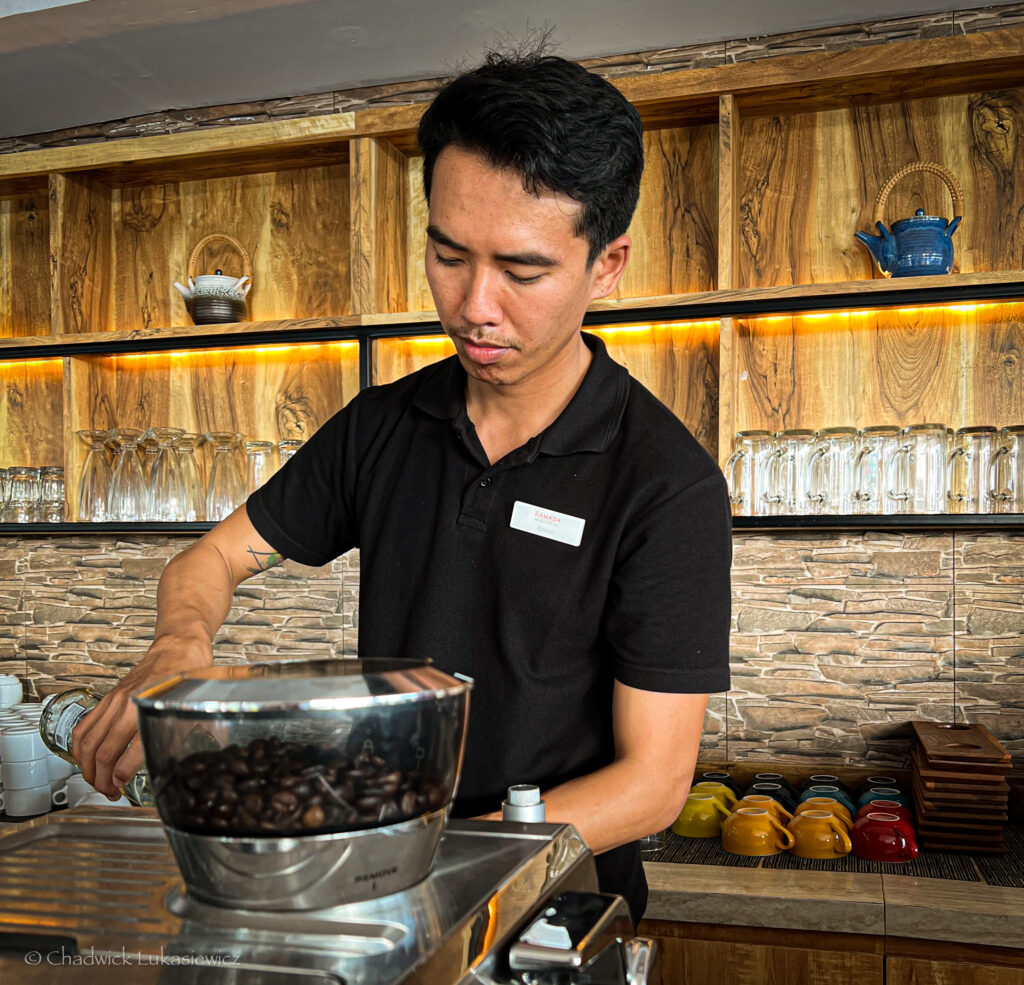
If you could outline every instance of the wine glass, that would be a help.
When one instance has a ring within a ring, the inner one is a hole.
[[[247,464],[247,491],[249,495],[261,486],[269,479],[273,472],[272,463],[272,454],[274,446],[271,441],[249,440],[244,442]]]
[[[107,454],[106,443],[109,437],[109,432],[105,430],[81,430],[76,433],[81,439],[89,443],[89,449],[82,470],[78,491],[78,521],[101,522],[107,519],[107,498],[111,482],[112,473]]]
[[[210,472],[206,501],[206,519],[212,521],[218,521],[228,517],[245,498],[245,484],[237,461],[238,435],[233,432],[212,432],[205,435],[206,440],[214,446],[214,457]]]
[[[178,521],[186,518],[186,487],[174,443],[185,433],[181,428],[162,427],[149,429],[148,435],[155,443],[157,453],[149,476],[147,500],[147,511],[150,519],[161,521]]]
[[[107,498],[107,512],[109,521],[135,522],[145,519],[147,503],[147,486],[138,453],[138,444],[143,432],[137,429],[112,429],[109,436],[119,447]]]
[[[185,486],[185,503],[184,520],[191,522],[204,520],[206,516],[206,486],[196,454],[196,448],[202,436],[194,433],[182,433],[173,444],[178,455],[179,463]]]

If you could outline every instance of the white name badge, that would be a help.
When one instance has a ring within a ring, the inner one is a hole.
[[[580,545],[585,524],[584,519],[522,502],[517,500],[514,505],[510,526],[515,529],[575,546]]]

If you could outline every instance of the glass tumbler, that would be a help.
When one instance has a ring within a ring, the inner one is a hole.
[[[816,432],[810,429],[786,429],[776,434],[775,439],[779,454],[777,459],[778,467],[775,485],[779,499],[779,512],[789,515],[801,515],[807,512],[809,508],[808,487],[809,461],[816,445]]]
[[[1024,513],[1024,425],[1014,425],[1001,428],[999,432],[997,446],[990,469],[989,487],[996,506],[995,512],[1004,513]]]
[[[197,433],[182,433],[174,442],[185,487],[185,507],[183,519],[189,522],[206,520],[206,485],[196,453],[196,449],[201,438]]]
[[[8,470],[5,468],[0,468],[0,522],[6,522],[8,513],[9,486],[8,481]]]
[[[274,446],[272,441],[248,440],[244,442],[246,455],[246,486],[248,495],[252,493],[266,482],[274,472],[272,458]]]
[[[212,432],[205,435],[206,440],[214,445],[214,457],[210,472],[206,501],[206,518],[210,521],[219,521],[230,515],[245,499],[245,485],[237,459],[238,436],[232,432]]]
[[[9,501],[8,515],[10,523],[35,523],[39,515],[39,469],[34,467],[16,466],[8,469]]]
[[[854,513],[853,485],[854,462],[857,450],[858,430],[852,427],[839,426],[824,429],[818,432],[816,446],[808,462],[808,499],[813,514],[848,515]]]
[[[58,466],[45,466],[40,469],[40,509],[42,522],[61,523],[66,520],[66,503],[64,469]]]
[[[773,456],[778,454],[771,432],[765,430],[750,430],[737,433],[732,454],[726,462],[725,469],[734,515],[769,515],[771,505],[768,500],[767,477],[768,464]]]
[[[950,513],[971,514],[983,514],[996,512],[997,504],[990,485],[993,459],[997,448],[998,430],[991,426],[976,426],[957,429],[952,440],[952,449],[948,463],[948,509]]]
[[[298,450],[304,443],[302,439],[282,439],[277,442],[279,457],[279,467],[284,465]]]
[[[170,522],[184,520],[186,516],[186,488],[174,442],[185,432],[179,428],[162,427],[149,429],[149,437],[156,445],[157,453],[150,472],[147,493],[147,512],[151,520]]]
[[[858,449],[854,462],[854,487],[853,496],[855,512],[861,514],[895,514],[904,510],[906,501],[886,494],[885,480],[886,472],[886,463],[900,445],[901,431],[899,426],[880,425],[863,428],[859,434]]]
[[[144,520],[147,508],[147,485],[138,453],[138,444],[143,432],[137,429],[112,429],[109,437],[119,446],[107,499],[107,519],[112,521],[133,522]]]
[[[106,443],[110,436],[107,430],[81,430],[76,433],[84,441],[88,442],[89,448],[81,473],[78,490],[77,517],[79,521],[100,522],[107,520],[107,499],[112,476],[111,468],[108,460]]]
[[[938,514],[947,510],[949,439],[946,425],[925,423],[907,426],[902,433],[902,440],[886,465],[887,473],[885,477],[888,495],[906,504],[906,512],[916,514]]]

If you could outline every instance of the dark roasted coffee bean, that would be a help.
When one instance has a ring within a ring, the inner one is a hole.
[[[393,801],[389,800],[384,803],[379,814],[379,819],[383,821],[387,821],[395,817],[399,814],[399,808]]]
[[[266,757],[255,759],[250,763],[250,768],[253,775],[262,776],[270,772],[272,768],[272,764]]]
[[[246,795],[242,803],[243,809],[253,815],[259,815],[263,808],[263,799],[257,794],[251,793]]]
[[[317,763],[306,767],[299,771],[299,777],[308,779],[325,774],[325,768]]]
[[[242,794],[247,794],[256,792],[260,790],[263,784],[260,778],[255,777],[251,777],[239,782],[236,787],[237,791]]]
[[[326,816],[325,811],[318,805],[313,805],[306,808],[302,816],[302,822],[303,826],[309,829],[313,829],[321,827],[324,823]]]
[[[299,804],[299,800],[292,791],[284,790],[273,794],[270,800],[270,805],[277,813],[285,813],[294,810]]]
[[[215,815],[210,822],[211,827],[218,830],[224,830],[230,827],[230,822],[226,819]]]
[[[428,806],[435,809],[439,807],[444,803],[445,797],[443,789],[437,785],[431,785],[426,791]]]
[[[213,809],[213,818],[229,819],[233,816],[235,809],[233,804],[221,803]]]
[[[415,812],[417,807],[418,796],[413,790],[408,790],[402,795],[400,803],[400,809],[403,814],[411,814]]]
[[[293,787],[301,781],[301,777],[294,773],[288,773],[280,778],[279,782],[282,787],[288,789]]]
[[[242,757],[236,757],[230,761],[230,768],[233,773],[238,776],[245,776],[249,775],[250,771],[249,763]]]
[[[239,826],[246,829],[253,829],[258,827],[259,823],[257,817],[243,808],[238,811],[237,819]]]
[[[261,759],[266,755],[266,742],[261,739],[257,739],[249,745],[247,749],[250,761]]]
[[[361,815],[368,814],[375,814],[380,808],[385,799],[378,795],[376,796],[367,796],[359,798],[354,805]]]
[[[222,802],[233,806],[239,801],[239,795],[233,788],[229,787],[221,790],[220,798]]]

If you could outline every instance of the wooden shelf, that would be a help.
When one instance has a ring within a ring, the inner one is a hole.
[[[1000,515],[816,516],[753,517],[737,516],[732,518],[733,533],[792,533],[830,531],[863,531],[948,532],[959,531],[978,532],[999,531],[1024,532],[1024,514]],[[144,521],[133,523],[97,523],[81,522],[20,524],[0,522],[0,536],[15,535],[29,536],[72,535],[201,534],[216,526],[210,522],[168,522]]]
[[[994,272],[717,291],[600,301],[592,305],[584,321],[585,326],[662,321],[681,321],[933,305],[1024,301],[1024,271]],[[314,342],[438,333],[442,330],[435,311],[426,311],[257,321],[114,332],[70,333],[0,339],[0,361],[57,357],[81,354],[105,354],[236,347],[270,344]]]

